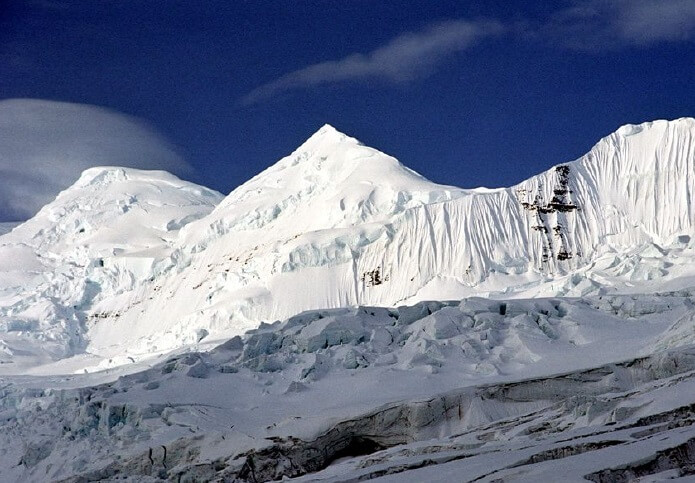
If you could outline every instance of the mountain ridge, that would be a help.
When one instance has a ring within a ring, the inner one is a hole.
[[[104,358],[104,367],[193,344],[205,344],[252,329],[260,322],[285,318],[305,310],[360,305],[397,305],[431,299],[454,299],[473,295],[496,296],[574,295],[634,291],[647,282],[677,288],[695,278],[687,263],[695,258],[690,234],[694,226],[690,180],[695,179],[695,119],[686,118],[624,126],[599,141],[588,153],[575,161],[558,165],[513,187],[469,190],[432,183],[389,156],[325,125],[296,150],[215,203],[207,203],[210,211],[175,225],[168,251],[149,255],[146,266],[109,274],[112,256],[82,260],[95,265],[86,279],[99,296],[81,297],[76,309],[85,320],[86,351]],[[93,180],[108,171],[112,177],[120,168],[100,168],[82,175]],[[115,277],[129,279],[126,289],[110,293]],[[10,236],[16,240],[21,226]]]

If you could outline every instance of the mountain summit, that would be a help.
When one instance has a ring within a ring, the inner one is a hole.
[[[225,230],[244,230],[260,228],[269,223],[280,229],[288,228],[292,235],[314,230],[347,226],[385,218],[416,205],[449,199],[464,193],[461,189],[436,185],[401,164],[394,158],[367,146],[325,124],[296,150],[236,189],[220,203],[210,218],[225,226]],[[293,217],[292,223],[284,225],[274,222],[279,218],[285,219]]]
[[[393,306],[429,299],[452,299],[468,296],[581,295],[612,292],[636,292],[645,282],[668,290],[685,286],[693,276],[695,214],[691,180],[695,179],[695,120],[687,118],[625,126],[598,142],[589,153],[573,162],[560,164],[513,187],[490,190],[468,190],[432,183],[389,156],[325,125],[296,150],[221,199],[216,194],[161,174],[113,169],[90,171],[35,218],[0,239],[0,249],[32,258],[31,274],[21,273],[19,266],[4,267],[0,319],[4,329],[28,344],[45,336],[48,326],[53,341],[79,340],[74,349],[56,355],[88,351],[104,367],[194,344],[206,344],[306,310],[359,305]],[[22,293],[11,280],[38,276],[46,281]],[[135,232],[165,239],[163,244],[140,241],[127,245]],[[74,252],[39,247],[54,247],[63,236]],[[64,277],[49,274],[62,259]],[[74,321],[65,326],[65,313]]]

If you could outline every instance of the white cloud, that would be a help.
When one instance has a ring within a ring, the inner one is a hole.
[[[570,8],[558,11],[542,29],[540,33],[549,35],[556,40],[571,47],[591,50],[616,49],[628,46],[644,46],[657,43],[685,41],[695,38],[695,0],[576,0]]]
[[[163,169],[183,174],[191,171],[191,167],[177,154],[176,149],[151,128],[135,118],[94,106],[30,99],[12,99],[0,101],[0,220],[25,219],[33,215],[45,204],[53,199],[59,191],[74,183],[82,171],[90,167],[106,165],[135,167],[146,169]]]
[[[627,41],[638,44],[649,43],[656,41],[676,41],[687,40],[695,36],[695,0],[622,0],[618,2],[619,7],[617,27],[620,36]]]
[[[318,63],[284,75],[277,79],[255,89],[242,99],[242,103],[251,104],[290,89],[310,87],[325,84],[366,79],[379,79],[395,83],[408,82],[426,75],[453,53],[466,49],[482,38],[498,34],[504,30],[499,22],[483,21],[475,22],[459,20],[435,23],[422,31],[405,33],[396,37],[385,45],[365,54],[355,53],[338,60]]]
[[[568,8],[560,9],[544,21],[536,22],[530,19],[517,20],[507,25],[495,20],[476,21],[454,20],[434,24],[419,32],[408,32],[396,37],[386,44],[366,54],[354,53],[338,60],[317,63],[286,74],[255,89],[241,99],[242,104],[252,104],[289,90],[342,82],[372,79],[395,83],[402,83],[426,76],[448,57],[471,46],[483,38],[506,32],[527,38],[534,38],[564,46],[584,50],[620,49],[629,46],[643,46],[655,43],[684,41],[695,38],[695,0],[571,0]]]

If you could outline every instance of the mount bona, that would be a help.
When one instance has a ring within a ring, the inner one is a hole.
[[[694,119],[622,127],[575,162],[563,163],[512,188],[467,190],[433,184],[391,158],[325,125],[293,153],[225,196],[162,172],[110,167],[92,168],[30,220],[18,226],[2,224],[0,240],[0,481],[234,481],[254,483],[292,478],[296,481],[658,481],[695,475],[695,248],[693,220]]]
[[[167,173],[114,167],[92,168],[30,220],[0,237],[0,360],[3,373],[55,373],[104,369],[191,347],[208,348],[247,330],[306,311],[363,305],[394,307],[430,300],[459,299],[472,296],[503,298],[649,293],[686,288],[695,283],[695,196],[695,119],[682,119],[623,126],[575,161],[561,164],[508,189],[463,189],[431,183],[393,158],[325,125],[295,151],[226,196],[183,181]]]

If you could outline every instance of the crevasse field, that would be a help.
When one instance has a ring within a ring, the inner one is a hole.
[[[654,481],[695,475],[695,119],[683,118],[621,127],[576,161],[560,164],[514,187],[466,189],[433,184],[392,158],[325,125],[295,151],[226,196],[163,172],[114,167],[91,168],[30,220],[18,226],[0,225],[0,372],[0,481],[266,481],[297,477],[298,481]]]

